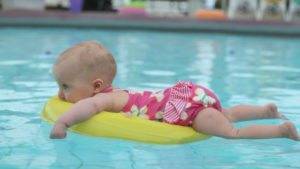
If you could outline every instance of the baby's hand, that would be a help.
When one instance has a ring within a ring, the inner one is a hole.
[[[50,134],[50,138],[65,138],[66,136],[66,132],[67,128],[68,128],[66,124],[62,123],[58,123],[60,122],[56,123],[52,129],[51,133]]]

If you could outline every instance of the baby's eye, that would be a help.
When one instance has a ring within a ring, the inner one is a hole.
[[[68,89],[70,87],[68,85],[64,84],[62,86],[64,90]]]

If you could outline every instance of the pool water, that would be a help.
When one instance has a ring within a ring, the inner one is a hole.
[[[76,43],[87,40],[97,40],[106,45],[115,57],[118,64],[118,75],[113,85],[123,88],[131,88],[141,90],[157,90],[166,88],[174,84],[179,80],[192,81],[213,90],[218,96],[223,106],[227,107],[239,104],[246,104],[263,105],[273,101],[279,106],[279,110],[295,123],[300,133],[300,66],[300,38],[268,37],[240,35],[197,33],[152,32],[128,30],[61,29],[32,28],[0,28],[0,169],[38,169],[42,168],[59,169],[91,169],[95,168],[108,169],[166,169],[239,168],[260,168],[264,169],[275,168],[300,168],[300,142],[284,139],[271,139],[253,140],[247,139],[233,140],[216,137],[203,141],[179,145],[154,145],[121,140],[83,136],[69,132],[67,138],[62,140],[53,140],[48,138],[52,126],[42,121],[39,116],[40,111],[48,98],[56,94],[58,88],[51,74],[51,67],[58,55],[65,49]],[[234,126],[240,127],[250,124],[279,124],[284,120],[259,120],[257,121],[235,123]]]

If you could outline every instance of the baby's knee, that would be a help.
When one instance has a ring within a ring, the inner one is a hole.
[[[240,130],[237,128],[233,127],[229,132],[227,137],[230,138],[240,138]]]

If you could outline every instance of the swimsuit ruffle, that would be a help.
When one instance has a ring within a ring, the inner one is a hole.
[[[177,84],[172,87],[171,88],[169,100],[166,104],[165,111],[163,115],[163,118],[165,122],[173,124],[179,121],[181,116],[181,115],[186,107],[187,103],[188,105],[189,98],[191,95],[192,82],[191,81],[187,82],[180,80]]]

